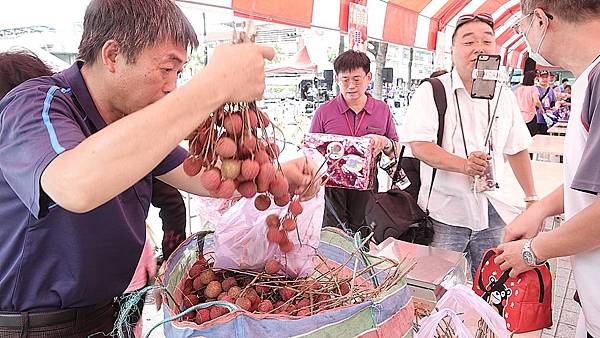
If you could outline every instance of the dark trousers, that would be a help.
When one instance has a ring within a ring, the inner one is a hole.
[[[343,225],[354,232],[361,231],[363,238],[371,232],[366,228],[365,217],[365,209],[367,202],[371,197],[372,191],[361,191],[338,188],[328,188],[325,189],[325,208],[323,226],[330,226],[339,228],[343,228]]]
[[[183,240],[185,240],[186,236],[185,225],[186,227],[186,208],[182,197],[179,191],[175,188],[155,178],[154,177],[153,182],[152,197],[151,202],[153,206],[160,209],[159,216],[162,221],[162,228],[164,233],[162,242],[163,258],[165,261]]]
[[[544,124],[538,123],[537,126],[537,134],[546,135],[548,135],[548,128],[547,124],[543,123]]]
[[[17,326],[7,322],[5,317],[8,313],[0,312],[0,338],[78,338],[87,337],[91,335],[95,337],[107,337],[113,329],[116,315],[118,308],[116,304],[109,304],[103,306],[64,310],[42,313],[48,316],[40,321],[40,317],[41,313],[30,314],[26,313],[21,313]],[[67,317],[73,317],[69,320],[62,321],[62,320],[55,321],[51,318],[56,318],[58,314],[64,314],[68,313]],[[40,326],[41,321],[46,323]]]
[[[538,126],[535,116],[531,121],[526,124],[531,136],[533,136],[537,134],[538,132]]]

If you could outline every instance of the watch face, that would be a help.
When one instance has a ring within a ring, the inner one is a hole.
[[[531,252],[526,251],[524,252],[523,253],[523,258],[526,264],[530,265],[534,265],[535,263],[535,259],[532,254]]]

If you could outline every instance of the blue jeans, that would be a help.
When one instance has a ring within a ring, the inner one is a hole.
[[[474,278],[476,270],[483,256],[483,253],[489,249],[497,247],[501,242],[504,235],[504,231],[505,223],[488,201],[488,212],[489,228],[479,231],[474,231],[465,227],[453,226],[433,220],[434,236],[431,246],[438,247],[458,252],[466,253],[466,257],[469,264],[472,278]]]

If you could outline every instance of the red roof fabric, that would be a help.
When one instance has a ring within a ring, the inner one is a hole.
[[[298,0],[292,1],[268,0],[179,0],[188,3],[208,4],[212,1],[219,7],[230,1],[234,15],[303,27],[323,27],[348,32],[348,13],[349,3],[357,3],[367,6],[369,26],[367,33],[370,38],[410,46],[425,47],[431,50],[444,46],[445,52],[449,51],[448,43],[438,44],[438,35],[447,38],[449,31],[458,16],[467,13],[489,13],[494,16],[497,35],[497,43],[501,54],[508,55],[503,59],[506,65],[517,67],[524,50],[521,45],[510,46],[514,33],[510,27],[520,15],[519,0],[448,0],[443,3],[431,0]],[[325,8],[330,10],[339,6],[339,12],[328,16],[318,9]],[[294,69],[314,69],[314,65],[304,67],[288,66]],[[417,39],[427,39],[427,41],[417,41]],[[508,56],[515,53],[521,54],[514,56]],[[372,22],[371,14],[375,18]]]
[[[296,73],[300,74],[311,73],[317,73],[317,65],[313,63],[311,59],[305,46],[297,52],[290,60],[277,64],[271,65],[266,67],[266,74],[289,73]]]

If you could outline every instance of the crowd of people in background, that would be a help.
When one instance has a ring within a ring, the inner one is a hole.
[[[538,134],[548,134],[548,128],[560,120],[567,120],[570,111],[571,99],[571,88],[568,79],[564,79],[558,85],[556,74],[543,70],[537,72],[532,70],[524,73],[522,83],[514,87],[513,90],[517,98],[523,117],[532,136]]]

